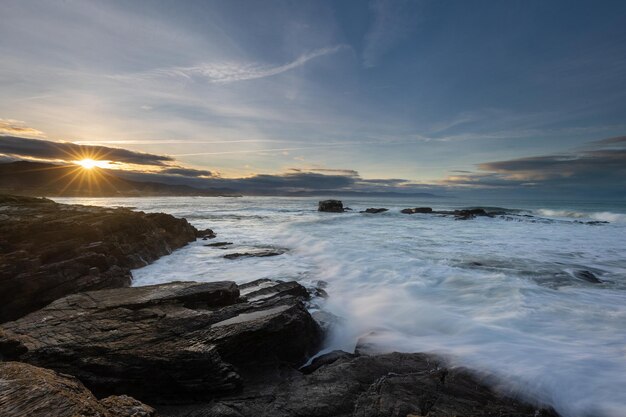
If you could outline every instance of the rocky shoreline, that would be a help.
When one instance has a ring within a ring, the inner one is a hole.
[[[492,390],[489,383],[467,369],[449,367],[443,358],[420,353],[379,354],[369,349],[366,340],[358,344],[355,353],[336,351],[310,359],[322,348],[328,324],[309,312],[313,298],[326,295],[321,287],[310,291],[294,281],[259,280],[238,286],[232,282],[179,282],[143,287],[129,287],[129,269],[151,261],[201,236],[214,237],[211,231],[199,232],[185,220],[162,214],[145,214],[128,210],[59,205],[48,200],[0,197],[2,236],[0,291],[20,289],[20,298],[0,292],[6,298],[28,299],[50,291],[48,298],[15,305],[3,311],[5,322],[0,325],[0,416],[100,416],[104,417],[297,416],[427,416],[431,417],[464,416],[556,416],[555,411],[525,403]],[[106,274],[124,279],[97,279]],[[58,245],[57,256],[45,255]],[[64,282],[63,291],[56,291],[60,279]],[[90,259],[104,259],[106,263],[90,263]],[[8,255],[23,252],[22,258]],[[22,280],[25,285],[8,284]]]

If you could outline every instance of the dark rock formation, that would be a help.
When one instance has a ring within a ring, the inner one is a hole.
[[[367,208],[366,210],[359,212],[361,213],[365,213],[376,214],[388,211],[388,209],[384,208]]]
[[[488,213],[482,208],[477,208],[475,209],[470,209],[454,210],[453,214],[454,214],[456,220],[467,220],[475,218],[477,216],[485,216],[492,217],[494,216]]]
[[[318,206],[318,211],[323,212],[345,212],[342,201],[338,200],[325,200],[323,201],[319,201]]]
[[[215,232],[211,229],[205,229],[203,230],[197,230],[195,234],[197,238],[202,238],[202,240],[212,239],[216,237],[216,236]]]
[[[53,371],[18,362],[0,362],[0,416],[5,417],[75,417],[79,416],[100,417],[157,417],[154,409],[128,396],[112,396],[98,401],[94,395],[86,389],[82,383],[73,377],[59,374]]]
[[[590,271],[586,270],[579,270],[574,272],[574,276],[587,282],[596,284],[598,283],[602,283],[603,281],[601,280],[594,274]]]
[[[223,256],[226,259],[234,259],[252,257],[269,257],[281,255],[287,252],[283,249],[264,249],[266,250],[261,250],[253,252],[230,253]]]
[[[283,362],[297,367],[316,351],[321,340],[321,331],[304,306],[303,300],[309,296],[300,284],[264,281],[241,287],[244,297],[240,298],[239,288],[232,282],[199,283],[181,282],[152,286],[95,291],[73,295],[60,299],[42,309],[14,322],[4,324],[0,339],[0,354],[6,359],[19,360],[75,376],[97,395],[128,394],[140,399],[154,402],[208,399],[237,390],[242,384],[241,371]]]
[[[202,416],[223,417],[271,416],[276,417],[298,416],[319,417],[380,417],[404,417],[409,416],[454,417],[458,416],[487,417],[501,416],[522,417],[556,416],[553,411],[540,409],[503,396],[491,390],[477,378],[464,369],[447,369],[439,359],[430,355],[393,353],[384,355],[362,356],[336,351],[315,360],[301,372],[285,367],[262,373],[257,371],[247,381],[241,393],[222,398],[211,403],[172,407],[164,407],[158,410],[164,417],[198,417]]]
[[[216,242],[214,243],[206,244],[203,246],[210,247],[220,247],[220,248],[234,244],[231,242]]]
[[[406,214],[426,213],[433,213],[433,212],[432,208],[428,207],[418,207],[414,208],[408,208],[401,210],[401,213]]]
[[[50,200],[26,197],[0,196],[0,291],[0,322],[13,320],[46,305],[63,296],[81,291],[121,287],[129,285],[131,278],[130,269],[145,265],[195,239],[196,230],[184,219],[179,219],[166,214],[135,212],[123,208],[115,209],[86,206],[57,204]]]

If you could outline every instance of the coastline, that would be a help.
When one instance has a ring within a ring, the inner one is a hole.
[[[0,339],[0,352],[5,360],[18,360],[46,367],[75,376],[99,397],[128,394],[119,390],[124,387],[152,406],[156,404],[162,416],[192,415],[197,412],[219,415],[262,415],[392,415],[400,403],[407,412],[441,416],[472,412],[476,415],[508,414],[535,416],[536,409],[494,392],[465,369],[448,369],[441,358],[424,354],[379,354],[367,351],[365,341],[358,346],[355,353],[335,352],[320,356],[304,369],[297,369],[322,347],[322,329],[330,324],[317,322],[307,309],[324,291],[320,289],[312,294],[296,282],[265,281],[248,284],[218,283],[212,285],[191,283],[165,284],[149,287],[123,287],[86,292],[78,286],[42,310],[35,311],[15,321],[3,324]],[[186,226],[168,237],[184,245],[196,231]],[[203,379],[212,374],[211,369],[222,369],[223,386]],[[118,209],[113,213],[135,220],[136,212]],[[12,411],[12,400],[2,397],[0,409]],[[109,337],[110,331],[129,332],[129,336],[116,336],[113,342]],[[60,393],[51,391],[41,401],[51,401]],[[161,350],[146,354],[147,347],[161,344]],[[185,383],[171,383],[176,372]],[[164,385],[165,376],[155,377],[160,370],[171,380]],[[141,379],[143,392],[132,389]],[[229,330],[221,336],[210,329]],[[204,347],[200,348],[198,336],[204,335]],[[542,409],[542,415],[556,415],[553,411]],[[137,351],[133,359],[128,359],[128,351]],[[184,325],[189,325],[191,333],[185,336]],[[269,403],[262,399],[269,395],[275,400]],[[126,366],[116,352],[123,352]],[[101,214],[100,209],[89,208],[90,212]],[[116,372],[118,381],[114,382],[111,372]],[[310,398],[310,389],[318,394]],[[104,361],[108,354],[110,363]]]

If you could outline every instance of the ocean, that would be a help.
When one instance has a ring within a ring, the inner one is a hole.
[[[226,198],[196,197],[169,197],[165,198],[56,198],[58,202],[106,206],[125,206],[148,212],[163,212],[188,219],[196,228],[211,228],[219,235],[212,241],[199,240],[150,265],[133,271],[135,287],[181,280],[209,281],[232,280],[241,283],[261,278],[296,280],[311,288],[325,282],[329,298],[316,300],[317,307],[338,317],[325,349],[353,350],[358,339],[363,336],[381,351],[430,352],[443,355],[454,365],[466,366],[488,377],[500,389],[552,405],[565,417],[601,416],[626,417],[626,203],[521,200],[481,201],[433,198],[342,198],[353,211],[339,214],[317,212],[317,201],[324,198],[258,197]],[[465,207],[499,207],[507,215],[463,221],[427,214],[400,214],[402,208],[425,206],[443,210]],[[224,259],[224,254],[260,248],[283,248],[289,251],[279,257]],[[359,214],[367,207],[385,207],[391,210],[381,214]],[[234,242],[222,249],[203,246],[216,241]],[[602,283],[589,282],[580,271],[592,272]]]

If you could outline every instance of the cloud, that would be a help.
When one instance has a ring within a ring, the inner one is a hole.
[[[300,172],[315,172],[329,174],[327,173],[349,176],[358,177],[359,175],[358,171],[350,169],[340,169],[318,168],[309,168],[305,169],[299,168],[290,168],[291,171]]]
[[[148,78],[165,76],[174,78],[191,79],[201,78],[213,83],[226,83],[250,80],[268,77],[280,74],[302,66],[309,61],[319,57],[335,53],[349,46],[345,45],[337,45],[331,47],[321,48],[304,54],[292,61],[282,65],[271,65],[256,63],[224,62],[218,63],[207,62],[195,66],[162,68],[150,71],[141,75]]]
[[[188,168],[178,167],[174,167],[172,168],[168,168],[158,171],[163,174],[179,175],[186,177],[212,177],[215,175],[212,171],[204,170],[200,170]]]
[[[591,144],[595,146],[602,147],[615,145],[618,146],[626,146],[626,136],[621,136],[617,137],[609,138],[592,142]]]
[[[582,151],[481,163],[477,165],[481,172],[449,176],[442,181],[446,185],[489,187],[540,187],[547,188],[560,187],[577,188],[581,190],[592,190],[597,189],[626,191],[626,137],[616,137],[588,143],[590,147]],[[611,149],[606,149],[606,145],[610,145]]]
[[[72,161],[77,159],[88,158],[106,160],[131,164],[146,165],[156,165],[161,166],[174,160],[168,156],[136,152],[126,149],[98,146],[80,145],[68,142],[57,142],[4,135],[0,137],[0,154],[31,158],[55,160]]]
[[[27,126],[24,122],[16,120],[8,119],[0,119],[0,135],[17,135],[29,137],[41,137],[45,136],[44,133],[34,128]]]
[[[216,175],[212,176],[197,175],[198,170],[192,170],[188,173],[183,170],[177,175],[171,175],[177,171],[166,169],[156,172],[117,171],[116,174],[130,180],[158,182],[179,185],[186,185],[198,188],[209,189],[225,189],[250,195],[279,195],[293,193],[310,193],[315,194],[334,193],[366,192],[371,193],[390,192],[408,194],[429,191],[444,192],[443,188],[439,186],[415,184],[405,179],[362,179],[357,171],[346,169],[324,169],[325,173],[293,168],[284,173],[278,174],[258,174],[241,178],[223,178]]]

